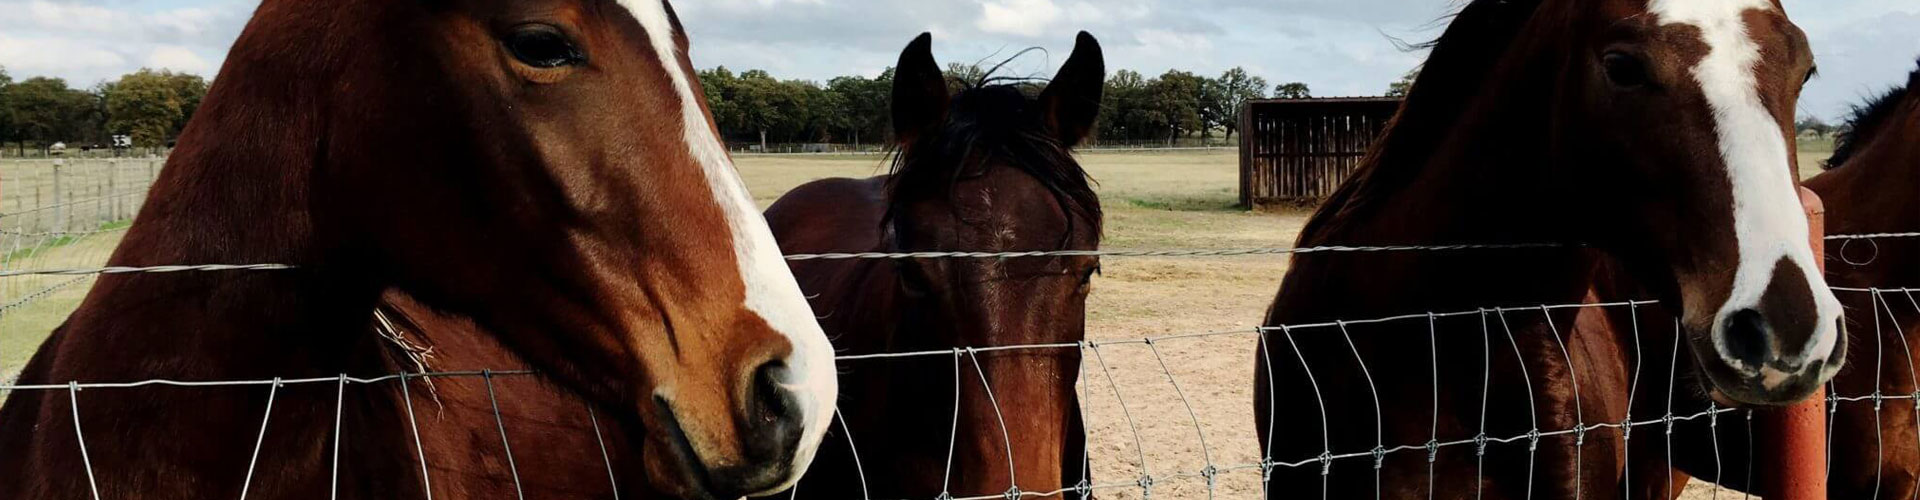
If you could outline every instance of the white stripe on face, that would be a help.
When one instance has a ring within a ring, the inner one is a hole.
[[[1710,52],[1691,70],[1713,112],[1720,150],[1732,188],[1734,224],[1740,259],[1729,300],[1715,317],[1715,345],[1735,369],[1749,374],[1762,372],[1763,367],[1745,366],[1729,351],[1720,334],[1728,314],[1744,309],[1758,309],[1778,263],[1784,258],[1800,268],[1814,294],[1818,315],[1816,331],[1803,351],[1808,358],[1784,361],[1789,363],[1819,361],[1831,353],[1838,339],[1838,322],[1841,306],[1825,283],[1809,244],[1809,224],[1801,208],[1787,148],[1779,123],[1761,102],[1755,72],[1760,59],[1760,45],[1750,36],[1743,15],[1748,12],[1774,10],[1770,0],[1650,0],[1649,9],[1661,25],[1684,24],[1698,29]]]
[[[792,343],[793,353],[786,361],[796,384],[785,387],[803,399],[805,432],[801,438],[802,453],[794,459],[795,480],[812,460],[812,453],[831,423],[837,396],[837,375],[833,362],[833,348],[815,318],[810,307],[784,259],[770,229],[713,130],[708,116],[701,108],[675,42],[673,27],[663,0],[617,0],[640,21],[681,102],[684,137],[693,158],[702,166],[717,201],[728,219],[745,294],[745,307],[757,314]]]

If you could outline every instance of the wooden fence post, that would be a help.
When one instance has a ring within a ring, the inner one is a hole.
[[[1756,413],[1756,430],[1763,438],[1758,440],[1757,458],[1762,469],[1755,471],[1759,478],[1759,494],[1769,500],[1823,500],[1827,498],[1826,428],[1827,422],[1827,393],[1822,389],[1799,405],[1784,408],[1764,410]],[[1824,248],[1825,234],[1824,221],[1825,209],[1819,197],[1810,190],[1801,187],[1801,200],[1810,221],[1812,246],[1823,273],[1825,266]]]

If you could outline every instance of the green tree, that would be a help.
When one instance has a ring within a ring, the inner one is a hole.
[[[1279,98],[1294,99],[1306,99],[1312,97],[1310,88],[1307,84],[1300,82],[1291,82],[1278,85],[1275,89],[1275,97]]]
[[[1419,75],[1420,71],[1417,68],[1408,72],[1398,81],[1391,84],[1385,95],[1389,97],[1398,97],[1402,98],[1407,97]]]
[[[960,91],[978,85],[986,76],[987,70],[977,64],[949,63],[948,67],[945,72],[949,85],[950,92],[956,94]]]
[[[15,139],[14,124],[14,112],[12,102],[8,95],[14,82],[3,66],[0,66],[0,148],[4,148],[5,143]]]
[[[1139,72],[1123,69],[1115,72],[1105,83],[1099,129],[1101,137],[1108,140],[1129,141],[1144,137],[1158,137],[1157,133],[1146,117],[1146,97],[1147,81]]]
[[[723,65],[709,70],[699,71],[698,77],[707,98],[710,111],[723,138],[730,137],[746,129],[744,122],[744,111],[738,97],[739,87],[739,80],[734,73]]]
[[[1248,101],[1265,98],[1268,82],[1263,78],[1251,75],[1243,68],[1235,67],[1227,71],[1217,78],[1206,82],[1205,102],[1203,108],[1204,117],[1213,125],[1225,129],[1229,139],[1238,131],[1240,111]]]
[[[91,93],[70,88],[64,80],[56,78],[34,77],[6,86],[6,107],[10,108],[12,136],[23,151],[27,142],[34,142],[43,149],[56,142],[82,141],[96,115],[94,111],[97,101]]]
[[[1167,138],[1169,146],[1175,145],[1178,139],[1188,133],[1201,129],[1205,124],[1201,114],[1202,108],[1202,95],[1206,79],[1184,71],[1171,70],[1147,84],[1147,108],[1149,119],[1167,128]]]
[[[1796,123],[1796,131],[1800,134],[1804,134],[1811,132],[1821,137],[1829,137],[1836,128],[1817,117],[1807,117],[1800,120]]]
[[[862,144],[863,138],[880,139],[885,137],[890,109],[891,91],[894,69],[888,68],[879,78],[871,79],[860,76],[839,77],[829,81],[826,90],[832,95],[835,106],[827,110],[834,118],[835,125],[846,132],[855,146]]]
[[[163,147],[176,137],[205,93],[205,82],[197,77],[190,78],[167,71],[142,69],[104,87],[107,127],[112,133],[129,135],[136,147]]]

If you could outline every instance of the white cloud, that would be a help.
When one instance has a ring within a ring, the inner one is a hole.
[[[163,69],[205,75],[209,75],[214,69],[211,63],[193,51],[183,46],[171,45],[164,45],[155,48],[146,58],[145,66],[155,69]]]
[[[0,65],[16,76],[53,76],[67,79],[70,85],[82,88],[144,67],[161,68],[211,75],[254,7],[249,0],[0,0],[0,25]]]
[[[988,33],[1010,34],[1024,36],[1039,36],[1057,20],[1061,17],[1062,10],[1050,0],[996,0],[981,3],[982,15],[977,24],[980,29]]]

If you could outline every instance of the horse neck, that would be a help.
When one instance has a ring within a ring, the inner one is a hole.
[[[1807,185],[1822,197],[1828,211],[1826,230],[1828,234],[1859,234],[1920,232],[1920,211],[1912,208],[1920,192],[1920,145],[1901,138],[1914,137],[1920,124],[1907,117],[1901,124],[1890,124],[1877,140],[1847,164],[1808,181]],[[1826,252],[1837,257],[1829,261],[1830,278],[1837,287],[1905,287],[1920,286],[1913,277],[1920,274],[1920,259],[1914,256],[1920,240],[1891,238],[1830,243]]]
[[[116,346],[141,345],[139,359],[153,362],[96,364],[85,376],[217,378],[341,373],[346,359],[371,359],[379,356],[351,356],[351,340],[367,330],[378,290],[355,265],[328,256],[338,247],[316,236],[309,184],[315,176],[325,135],[314,98],[323,90],[300,73],[254,62],[238,50],[230,63],[180,140],[180,145],[151,189],[148,202],[111,258],[111,265],[290,264],[302,267],[292,271],[242,271],[104,276],[65,328],[85,339],[72,349],[99,349],[102,356],[128,356]],[[172,367],[170,372],[140,371],[156,366]]]
[[[1534,83],[1506,85],[1511,91],[1491,90],[1482,94],[1503,97],[1486,99],[1457,120],[1433,150],[1412,154],[1388,150],[1375,152],[1372,158],[1410,164],[1376,164],[1372,169],[1417,171],[1402,182],[1375,182],[1354,192],[1367,207],[1329,218],[1301,237],[1301,246],[1360,245],[1536,244],[1565,242],[1577,210],[1566,198],[1552,195],[1550,168],[1563,162],[1548,147],[1551,116],[1543,113],[1551,88]],[[1580,301],[1588,288],[1593,258],[1572,249],[1526,249],[1518,250],[1421,251],[1347,254],[1319,254],[1300,257],[1294,274],[1313,286],[1294,298],[1302,303],[1331,307],[1330,311],[1363,317],[1319,317],[1314,320],[1363,319],[1367,316],[1475,309],[1481,307],[1532,305]],[[1393,276],[1393,283],[1342,278],[1357,275]]]

